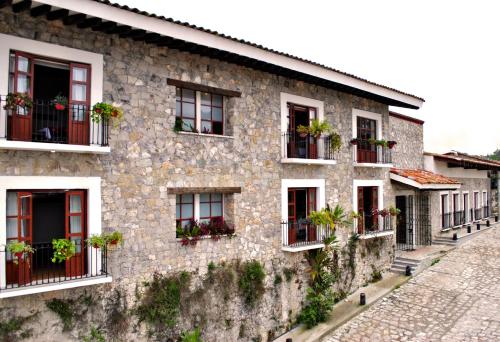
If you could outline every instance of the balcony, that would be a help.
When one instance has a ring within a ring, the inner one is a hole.
[[[491,211],[489,207],[488,206],[484,206],[483,209],[483,218],[487,218],[491,216]]]
[[[33,100],[32,108],[17,106],[17,109],[5,109],[5,97],[0,97],[0,149],[33,150],[46,151],[109,153],[109,127],[108,122],[94,123],[90,119],[88,106],[79,104],[66,105],[63,109],[54,107],[53,101]]]
[[[353,144],[353,151],[354,165],[357,166],[385,167],[392,167],[392,150],[388,146],[378,145],[374,144],[371,140],[353,139],[351,143]]]
[[[464,211],[454,211],[453,214],[453,226],[458,226],[462,225],[466,223],[465,221],[466,219]]]
[[[359,218],[355,218],[355,225],[357,228],[357,232],[360,236],[360,238],[367,238],[388,235],[393,234],[392,222],[393,222],[391,215],[381,215],[378,213],[361,213]]]
[[[60,263],[55,263],[51,260],[54,253],[51,243],[32,244],[34,250],[32,254],[27,253],[23,255],[15,256],[4,249],[0,253],[0,265],[4,265],[0,269],[0,298],[4,298],[50,291],[111,282],[111,277],[107,270],[107,247],[99,248],[85,247],[77,245],[77,254],[67,261]],[[85,252],[78,254],[78,250]]]
[[[483,214],[483,208],[478,208],[474,209],[474,221],[480,220],[484,217],[482,216]]]
[[[452,226],[453,221],[452,220],[453,218],[452,213],[444,213],[440,215],[441,225],[442,230],[445,230],[451,228]]]
[[[282,232],[282,249],[286,251],[295,252],[312,249],[320,248],[324,247],[324,239],[333,235],[334,233],[329,226],[319,226],[312,224],[306,220],[302,222],[281,222]]]
[[[334,155],[334,151],[331,147],[331,139],[329,136],[317,138],[308,134],[306,135],[301,135],[296,132],[284,132],[282,135],[282,163],[307,164],[329,165],[336,164]]]

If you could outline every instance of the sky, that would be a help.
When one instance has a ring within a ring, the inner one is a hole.
[[[224,0],[200,1],[188,0],[176,1],[154,0],[112,0],[116,2],[210,29],[317,62],[424,98],[426,102],[420,110],[390,108],[395,111],[424,120],[425,150],[438,153],[456,150],[473,154],[488,154],[500,147],[500,116],[498,104],[500,87],[500,19],[500,1],[490,0],[468,1],[426,0],[412,1],[390,0],[300,1],[292,0],[282,1],[262,0],[244,1]]]

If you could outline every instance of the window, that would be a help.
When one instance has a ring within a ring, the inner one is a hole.
[[[200,132],[206,134],[224,135],[224,97],[220,95],[176,87],[176,120],[180,123],[176,123],[182,131],[195,132]]]
[[[358,140],[357,153],[357,162],[377,163],[377,152],[376,145],[372,144],[371,141],[376,138],[376,120],[366,118],[357,116],[357,136]]]
[[[176,226],[184,227],[190,223],[190,221],[194,219],[194,194],[184,194],[182,195],[177,195],[176,200]]]
[[[212,222],[216,220],[221,221],[223,218],[222,205],[223,207],[222,194],[218,193],[209,193],[207,194],[200,194],[200,221],[205,223]]]

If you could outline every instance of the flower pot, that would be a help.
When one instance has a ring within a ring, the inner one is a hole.
[[[110,243],[112,245],[117,245],[118,241],[119,240],[111,240]]]
[[[308,134],[306,133],[299,133],[299,136],[302,138],[306,138]]]
[[[100,248],[99,244],[96,243],[92,245],[92,247],[97,249]]]
[[[115,118],[118,117],[119,114],[118,111],[112,111],[111,114],[111,116]]]
[[[352,139],[354,140],[351,140],[350,144],[351,142],[351,145],[357,145],[358,141],[356,139]]]
[[[55,105],[55,109],[59,111],[61,111],[65,109],[65,106],[59,103],[56,103]]]
[[[392,149],[396,144],[396,142],[392,142],[388,143],[389,150],[390,149]]]

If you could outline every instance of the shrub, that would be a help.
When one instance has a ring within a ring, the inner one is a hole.
[[[287,282],[289,282],[291,281],[294,274],[296,273],[294,269],[290,268],[284,268],[283,271],[283,273]]]
[[[71,330],[73,323],[74,314],[73,309],[73,300],[63,300],[55,298],[46,302],[47,308],[57,314],[61,320],[63,324],[63,331]]]
[[[243,264],[240,271],[240,275],[238,284],[242,296],[246,305],[253,307],[257,301],[261,298],[265,290],[264,287],[264,283],[265,273],[262,265],[256,260],[251,260],[253,261],[248,261]]]
[[[184,332],[181,335],[181,342],[201,342],[201,334],[199,328],[194,329],[196,330]]]
[[[335,295],[331,289],[326,289],[325,291],[317,292],[312,288],[307,289],[307,297],[306,295],[307,304],[302,310],[300,314],[298,319],[301,323],[305,324],[307,328],[311,328],[322,322],[324,322],[327,320],[328,316],[332,309],[335,302]]]

